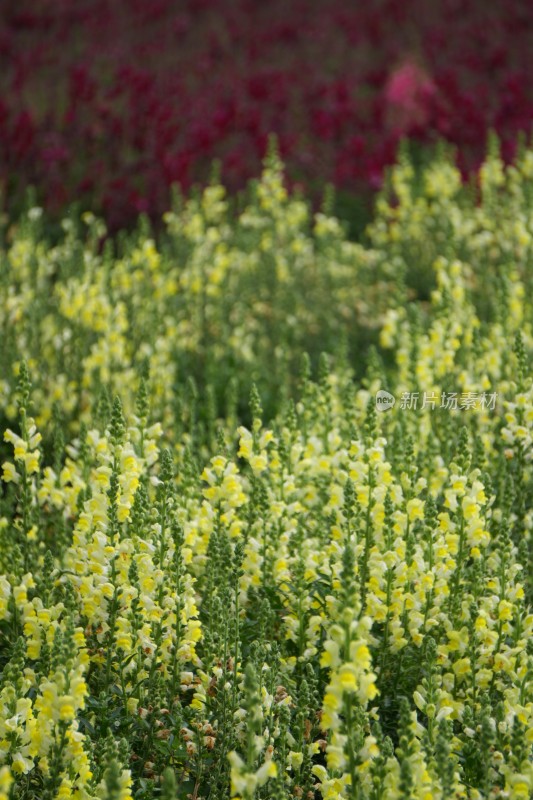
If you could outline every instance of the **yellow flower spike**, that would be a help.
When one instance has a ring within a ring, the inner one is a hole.
[[[505,600],[501,600],[499,604],[498,609],[498,619],[502,621],[508,621],[513,619],[513,614],[514,608],[513,604]]]
[[[0,768],[0,800],[8,800],[9,795],[11,787],[13,783],[13,779],[10,768],[5,765]]]
[[[31,771],[34,767],[34,760],[23,756],[20,752],[16,752],[12,759],[11,768],[12,772],[18,775],[24,775]]]
[[[7,482],[20,483],[21,478],[16,469],[15,465],[11,462],[4,462],[2,465],[3,472],[2,477],[3,481],[7,483]]]
[[[354,666],[350,664],[343,664],[338,671],[338,676],[339,684],[343,691],[349,693],[355,693],[358,688],[358,674]]]
[[[411,522],[418,520],[422,520],[424,517],[424,509],[425,503],[419,499],[415,498],[407,501],[407,511],[408,517]]]

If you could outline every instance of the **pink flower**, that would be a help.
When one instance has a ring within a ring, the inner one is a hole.
[[[410,57],[392,72],[384,88],[384,98],[386,106],[386,119],[388,127],[400,135],[405,134],[428,123],[431,113],[431,109],[436,93],[436,88],[433,81],[426,71]]]

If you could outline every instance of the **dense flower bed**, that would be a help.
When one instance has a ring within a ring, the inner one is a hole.
[[[445,800],[449,798],[527,800],[533,792],[532,436],[533,266],[532,193],[533,151],[527,150],[506,170],[494,147],[479,176],[480,197],[463,187],[458,170],[444,157],[419,173],[405,158],[394,171],[390,193],[381,196],[367,249],[349,242],[327,208],[313,216],[301,198],[287,193],[274,154],[237,219],[230,214],[220,185],[213,186],[167,215],[168,232],[156,243],[143,223],[139,231],[101,248],[102,222],[67,218],[62,241],[49,243],[38,207],[8,232],[0,281],[4,431],[0,516],[0,800],[273,799]],[[428,263],[435,274],[424,300],[409,287]],[[242,406],[253,378],[270,404],[267,414],[253,385],[247,413]],[[322,355],[314,379],[309,363],[339,340],[333,360]]]
[[[447,0],[374,0],[363,3],[276,0],[263,4],[247,0],[190,0],[176,4],[171,0],[22,0],[5,4],[0,21],[0,52],[4,66],[0,75],[0,180],[14,200],[28,184],[37,184],[49,208],[62,209],[67,201],[82,199],[87,207],[105,212],[111,226],[132,221],[141,209],[155,215],[168,207],[168,187],[175,181],[187,188],[193,180],[207,180],[213,157],[221,159],[225,181],[235,188],[256,173],[270,133],[278,134],[291,179],[312,186],[329,181],[349,191],[379,187],[384,166],[393,161],[400,137],[408,135],[426,144],[439,136],[459,145],[465,167],[481,159],[489,127],[503,137],[506,158],[512,154],[517,131],[530,131],[533,111],[529,61],[533,47],[530,3],[526,0],[499,2]]]

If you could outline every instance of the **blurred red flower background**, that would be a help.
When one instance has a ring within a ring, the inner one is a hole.
[[[55,213],[74,200],[106,215],[112,227],[130,223],[141,210],[156,218],[169,204],[169,186],[209,180],[213,158],[220,161],[224,183],[236,190],[258,172],[269,134],[276,132],[290,181],[318,191],[329,181],[348,193],[379,188],[385,166],[394,160],[400,139],[407,136],[424,145],[443,138],[457,146],[461,168],[474,167],[484,154],[488,130],[493,129],[501,136],[504,157],[512,156],[519,130],[529,134],[533,118],[533,86],[530,67],[533,48],[533,12],[530,0],[434,0],[350,0],[271,0],[267,3],[236,0],[6,0],[0,13],[0,184],[7,206],[17,206],[27,185],[34,185],[42,202]]]

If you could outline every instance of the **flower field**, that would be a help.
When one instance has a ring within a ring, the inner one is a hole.
[[[494,138],[475,180],[465,186],[451,156],[442,148],[430,163],[417,167],[403,151],[379,197],[364,243],[349,241],[328,193],[319,212],[288,186],[274,147],[243,198],[235,201],[218,182],[175,199],[157,234],[144,216],[133,231],[111,237],[98,217],[73,211],[55,228],[37,204],[0,233],[0,371],[2,479],[0,485],[0,800],[288,800],[292,798],[335,800],[527,800],[533,795],[533,381],[533,150],[522,145],[506,167]]]
[[[481,163],[488,131],[494,129],[501,138],[506,161],[513,156],[518,132],[532,132],[533,90],[531,79],[532,26],[529,0],[370,0],[364,3],[341,0],[273,0],[263,4],[247,0],[57,0],[4,0],[0,23],[0,200],[13,209],[19,208],[27,184],[37,186],[41,202],[57,214],[72,201],[104,214],[112,229],[133,223],[140,210],[156,219],[168,208],[169,188],[175,182],[186,188],[196,181],[207,181],[214,157],[220,161],[225,183],[235,190],[258,173],[269,133],[277,132],[289,179],[316,193],[327,180],[346,193],[374,191],[381,183],[384,168],[394,161],[399,140],[408,135],[424,147],[442,137],[458,146],[461,166],[466,172]]]

